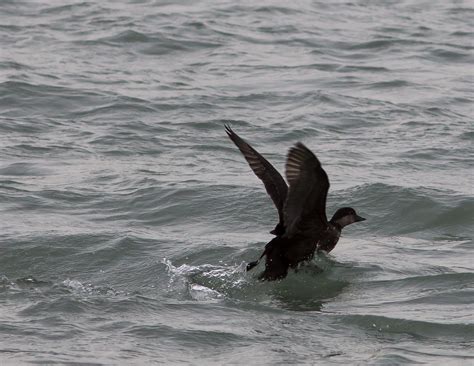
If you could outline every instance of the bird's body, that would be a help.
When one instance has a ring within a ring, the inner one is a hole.
[[[329,222],[329,224],[327,230],[322,234],[317,246],[317,250],[320,251],[324,251],[328,253],[334,249],[340,237],[342,229],[339,227]]]
[[[305,146],[299,142],[289,150],[286,166],[286,176],[289,186],[275,168],[261,155],[227,126],[226,133],[243,154],[253,171],[263,182],[278,211],[279,221],[275,228],[271,233],[277,235],[266,246],[260,258],[266,257],[265,271],[259,277],[268,280],[274,280],[286,277],[289,268],[296,268],[300,262],[312,259],[316,251],[322,250],[329,252],[334,249],[339,239],[343,227],[350,224],[364,219],[356,214],[355,210],[348,207],[339,209],[328,222],[326,215],[326,199],[329,186],[329,180],[317,157]],[[248,264],[247,271],[258,264],[259,260]]]

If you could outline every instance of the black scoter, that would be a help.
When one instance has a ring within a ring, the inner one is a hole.
[[[263,182],[267,192],[278,210],[279,221],[275,228],[270,232],[276,236],[266,246],[259,260],[247,264],[247,270],[254,268],[265,255],[266,259],[265,271],[259,277],[265,280],[274,280],[286,277],[289,268],[296,268],[299,263],[313,258],[315,251],[324,251],[329,252],[334,249],[339,239],[343,227],[366,219],[357,214],[353,208],[347,207],[338,209],[328,222],[326,215],[326,200],[329,187],[329,179],[316,156],[302,143],[298,142],[289,150],[285,170],[288,186],[279,172],[260,154],[232,130],[229,126],[225,126],[227,134],[242,153],[253,171]]]

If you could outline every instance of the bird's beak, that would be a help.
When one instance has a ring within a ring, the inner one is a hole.
[[[366,219],[358,215],[355,215],[355,222],[365,221]]]

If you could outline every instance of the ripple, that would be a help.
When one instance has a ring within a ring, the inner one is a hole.
[[[12,61],[2,61],[4,62],[0,62],[0,69],[4,69],[7,70],[12,69],[17,71],[24,70],[32,70],[32,68],[25,64],[20,63]]]
[[[386,81],[373,83],[368,86],[368,88],[373,89],[391,89],[403,87],[409,87],[413,86],[413,84],[405,80],[389,80],[391,81]]]
[[[428,58],[443,62],[457,62],[472,61],[472,55],[473,54],[456,51],[452,51],[444,49],[433,49],[435,50],[430,50],[430,57]]]
[[[52,173],[51,169],[45,168],[32,163],[18,162],[19,163],[14,163],[0,169],[0,176],[46,176]]]
[[[367,330],[372,330],[373,332],[388,333],[403,333],[424,338],[436,338],[438,337],[449,338],[453,337],[458,339],[474,341],[474,324],[448,324],[429,322],[409,320],[386,317],[382,316],[362,315],[345,315],[336,317],[343,323],[354,324]]]
[[[124,44],[132,44],[138,46],[138,52],[147,55],[166,55],[175,52],[182,52],[199,51],[205,49],[212,49],[222,46],[219,43],[210,41],[193,39],[179,38],[171,34],[155,33],[146,34],[144,33],[128,29],[112,36],[93,39],[87,41],[87,45],[94,45],[103,44],[113,46],[120,46]],[[82,40],[78,43],[84,43]]]
[[[379,40],[375,40],[354,45],[350,46],[349,49],[357,50],[372,49],[381,49],[391,47],[401,41],[399,41],[391,39],[383,39]]]

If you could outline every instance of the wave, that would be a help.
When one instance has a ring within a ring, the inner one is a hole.
[[[430,50],[428,59],[434,60],[445,63],[446,62],[452,63],[453,62],[467,62],[472,61],[472,54],[466,52],[454,51],[443,48],[438,48]]]
[[[405,80],[402,80],[398,79],[396,80],[385,81],[379,82],[371,83],[366,86],[366,88],[373,89],[391,89],[405,87],[413,87],[416,85],[412,83]]]
[[[351,204],[356,207],[360,207],[376,213],[372,218],[369,213],[367,224],[369,230],[390,235],[425,234],[441,233],[466,236],[471,232],[470,225],[471,218],[474,213],[474,201],[472,197],[448,190],[442,190],[423,187],[414,187],[410,188],[379,183],[358,186],[349,192]]]
[[[44,167],[31,163],[21,162],[13,163],[6,166],[0,169],[0,176],[45,176],[50,174],[51,172],[50,170]]]
[[[455,324],[449,324],[394,318],[384,316],[362,315],[355,315],[350,314],[346,315],[334,315],[341,323],[346,324],[356,325],[366,330],[374,333],[393,334],[408,334],[416,337],[427,338],[450,338],[452,337],[466,341],[474,341],[474,324],[465,324],[461,323]]]
[[[80,89],[40,83],[32,83],[16,81],[7,81],[0,84],[0,106],[6,107],[8,112],[4,115],[6,116],[24,121],[31,121],[32,128],[37,128],[36,123],[44,124],[50,128],[42,128],[42,132],[50,131],[54,127],[61,126],[66,110],[68,114],[103,103],[103,99],[108,97],[102,93],[85,89]],[[44,116],[40,118],[36,117],[39,114]]]
[[[80,41],[77,43],[92,46],[100,45],[119,46],[126,44],[131,44],[138,48],[138,52],[147,55],[165,55],[176,52],[182,52],[199,51],[205,49],[214,49],[220,47],[220,43],[213,41],[208,41],[204,39],[199,40],[198,37],[190,38],[180,37],[175,34],[153,33],[148,34],[130,29],[119,32],[111,36],[103,37],[94,39],[90,39],[86,41]]]

